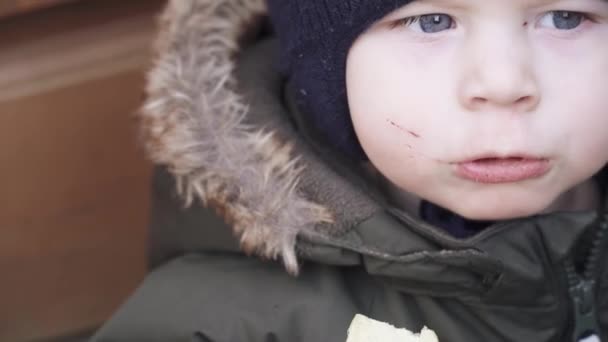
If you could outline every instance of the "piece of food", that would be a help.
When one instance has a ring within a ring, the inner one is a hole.
[[[387,323],[374,320],[362,315],[357,314],[353,320],[348,330],[348,337],[346,342],[438,342],[438,338],[434,331],[424,327],[420,334],[415,334],[406,329],[398,329]]]

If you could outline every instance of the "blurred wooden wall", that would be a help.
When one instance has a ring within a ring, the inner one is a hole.
[[[136,142],[132,113],[138,108],[143,94],[144,72],[150,61],[150,45],[155,29],[155,17],[163,4],[161,0],[80,0],[39,11],[0,18],[0,341],[61,341],[61,337],[93,329],[109,316],[141,280],[145,272],[145,249],[149,202],[149,182],[151,167]]]
[[[9,16],[30,12],[55,6],[61,3],[64,3],[70,1],[77,1],[75,0],[0,0],[0,17],[4,17]]]

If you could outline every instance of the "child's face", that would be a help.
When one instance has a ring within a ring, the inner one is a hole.
[[[543,211],[567,191],[586,181],[608,162],[608,0],[423,0],[413,2],[384,18],[359,37],[349,52],[347,64],[347,90],[352,119],[361,144],[375,167],[397,186],[469,218],[478,219],[500,219],[531,215]],[[403,18],[420,16],[416,20],[400,22]]]

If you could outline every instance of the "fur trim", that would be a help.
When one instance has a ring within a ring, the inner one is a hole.
[[[281,258],[289,272],[296,274],[298,270],[295,248],[296,238],[298,234],[313,234],[315,225],[333,222],[329,210],[304,198],[297,189],[302,166],[292,155],[292,146],[279,141],[273,132],[265,132],[246,125],[243,119],[249,110],[236,91],[234,58],[239,49],[239,39],[247,33],[245,28],[265,14],[265,0],[171,0],[161,18],[161,32],[157,41],[158,58],[148,78],[147,100],[140,114],[144,141],[148,154],[155,163],[167,165],[178,181],[178,189],[189,205],[199,198],[204,205],[214,207],[232,225],[244,251],[272,259]]]

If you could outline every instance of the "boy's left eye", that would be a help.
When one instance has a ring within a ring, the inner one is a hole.
[[[588,19],[586,15],[582,13],[569,11],[551,11],[542,16],[540,20],[540,26],[552,28],[560,30],[571,30],[575,29],[581,25],[586,19]]]

